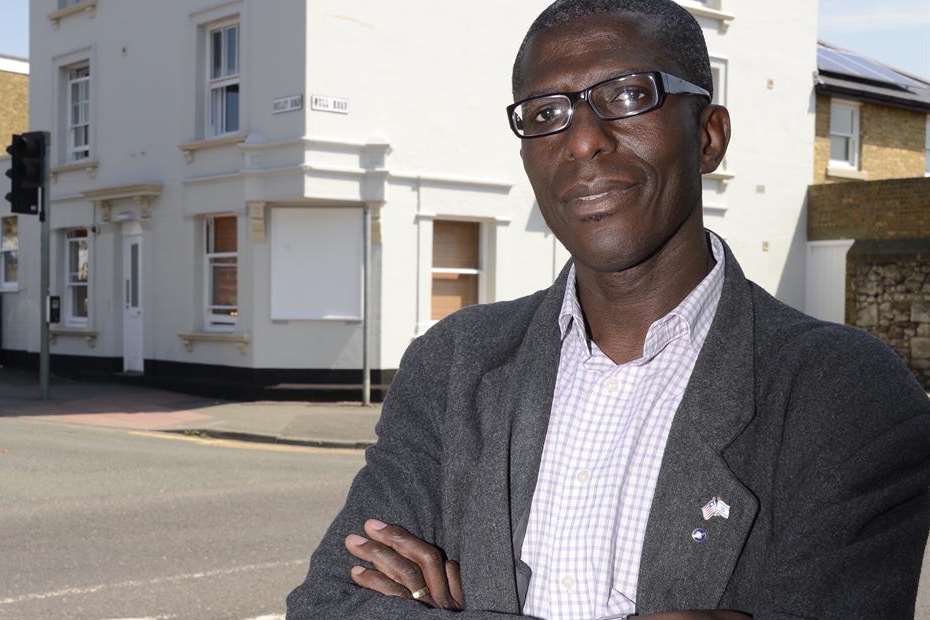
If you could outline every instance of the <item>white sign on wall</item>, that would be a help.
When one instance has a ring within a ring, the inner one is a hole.
[[[303,95],[295,95],[273,99],[273,106],[272,113],[277,114],[300,110],[303,108]]]
[[[349,100],[345,98],[341,98],[318,95],[311,95],[311,109],[317,111],[321,111],[345,114],[349,114]]]

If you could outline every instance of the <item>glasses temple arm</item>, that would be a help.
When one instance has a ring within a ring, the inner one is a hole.
[[[663,80],[663,85],[667,94],[693,94],[702,95],[711,99],[710,93],[705,89],[681,78],[664,72],[660,72]]]

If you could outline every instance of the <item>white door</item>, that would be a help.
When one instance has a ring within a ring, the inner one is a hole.
[[[142,247],[142,235],[136,234],[123,236],[123,342],[124,372],[143,372],[144,368],[143,335],[143,297],[141,273]]]

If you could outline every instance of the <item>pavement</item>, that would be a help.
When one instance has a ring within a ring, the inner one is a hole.
[[[76,381],[53,376],[50,388],[50,400],[40,400],[37,373],[0,367],[0,417],[26,417],[60,423],[179,433],[240,440],[334,448],[363,448],[375,442],[374,427],[380,415],[381,404],[366,406],[354,402],[331,403],[259,401],[255,402],[233,402],[204,398],[127,383]]]

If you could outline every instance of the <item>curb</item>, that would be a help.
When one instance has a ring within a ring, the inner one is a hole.
[[[177,429],[175,430],[164,430],[163,432],[198,437],[204,437],[258,443],[339,449],[349,449],[362,450],[376,443],[368,440],[358,441],[337,440],[308,438],[290,438],[252,433],[213,430],[213,429]]]

